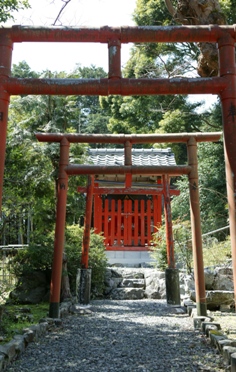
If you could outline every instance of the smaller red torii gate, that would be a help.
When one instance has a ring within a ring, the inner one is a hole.
[[[88,265],[88,257],[90,238],[90,227],[94,181],[94,174],[146,174],[161,175],[166,182],[165,189],[165,212],[167,225],[168,257],[168,263],[170,268],[174,268],[174,246],[173,242],[170,205],[170,195],[168,177],[170,175],[188,175],[189,181],[192,236],[196,298],[197,309],[198,315],[206,316],[206,306],[205,287],[200,216],[197,159],[197,142],[219,141],[222,133],[197,133],[165,134],[135,135],[109,135],[53,134],[37,133],[36,136],[39,141],[44,142],[60,142],[60,154],[57,207],[53,263],[51,285],[50,307],[49,316],[54,318],[59,316],[59,311],[62,267],[62,261],[64,246],[64,235],[66,215],[66,208],[68,181],[68,176],[73,175],[86,174],[91,176],[87,191],[87,200],[85,220],[85,226],[82,253],[82,263],[87,269]],[[188,155],[188,165],[182,166],[132,166],[131,155],[132,144],[143,143],[186,143]],[[101,166],[69,164],[69,151],[70,143],[115,143],[124,145],[125,162],[125,166]]]

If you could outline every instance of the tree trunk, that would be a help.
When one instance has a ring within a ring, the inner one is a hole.
[[[175,9],[170,0],[165,0],[166,5],[170,13],[173,17],[175,21],[184,25],[204,25],[213,24],[222,25],[226,24],[226,20],[224,15],[222,11],[218,0],[178,0],[177,6]],[[216,45],[211,43],[197,43],[200,50],[200,54],[198,60],[198,65],[197,69],[198,73],[201,77],[205,77],[214,76],[218,75],[218,53]]]

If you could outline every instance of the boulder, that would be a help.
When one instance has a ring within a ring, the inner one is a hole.
[[[212,310],[219,310],[221,304],[228,305],[232,305],[233,307],[234,301],[234,292],[232,291],[226,291],[217,290],[213,291],[206,291],[206,297],[207,309]],[[196,302],[196,295],[195,291],[191,291],[190,295],[190,299],[195,302]]]
[[[212,288],[214,290],[231,291],[235,290],[234,289],[233,280],[233,276],[227,275],[217,275],[214,280]]]
[[[36,271],[25,275],[21,277],[15,289],[10,293],[9,297],[14,301],[23,304],[35,304],[39,303],[43,301],[47,295],[49,288],[49,284],[47,280],[47,273],[43,271]]]

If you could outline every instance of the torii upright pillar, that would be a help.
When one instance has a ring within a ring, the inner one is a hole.
[[[90,302],[91,282],[91,276],[92,272],[89,266],[89,258],[90,236],[91,225],[92,213],[93,198],[94,180],[94,175],[89,175],[88,180],[86,200],[86,208],[84,224],[84,229],[82,249],[81,264],[81,269],[79,269],[77,274],[76,283],[77,288],[76,290],[78,298],[78,302],[82,304],[86,305]]]
[[[198,184],[198,172],[197,149],[197,144],[196,139],[193,137],[188,140],[187,144],[188,156],[188,163],[190,167],[191,165],[191,170],[188,176],[189,180],[190,204],[191,219],[192,235],[192,243],[194,267],[195,291],[196,295],[197,315],[202,316],[207,316],[206,295],[205,289],[204,266],[203,260],[202,241],[201,223],[200,214],[199,189]]]
[[[234,301],[236,306],[236,78],[235,55],[235,40],[230,35],[226,35],[218,41],[218,43],[220,62],[220,73],[221,77],[229,77],[227,86],[221,94],[221,99],[223,119],[224,137],[225,164],[226,170],[226,183],[228,199],[229,216],[231,245],[234,289]]]
[[[0,86],[0,215],[1,217],[2,198],[3,190],[4,168],[6,147],[7,127],[8,115],[8,111],[10,96],[8,92],[4,88],[1,84]],[[10,76],[11,68],[11,64],[13,44],[9,36],[7,35],[1,35],[0,42],[0,77],[2,78]]]
[[[166,291],[167,303],[171,305],[180,305],[180,298],[179,277],[179,273],[178,268],[177,270],[175,266],[174,245],[173,233],[172,224],[171,205],[170,196],[170,186],[168,173],[164,175],[162,175],[163,188],[164,200],[165,224],[166,230],[166,236],[167,256],[167,260],[168,268],[166,268],[165,273],[166,287]]]
[[[68,180],[68,176],[65,170],[65,166],[67,166],[69,161],[69,151],[70,143],[64,136],[60,143],[60,153],[59,172],[57,192],[56,226],[55,230],[54,251],[52,273],[50,289],[50,301],[49,316],[52,318],[58,318],[60,315],[59,307],[60,303],[61,282],[62,270],[62,264],[64,248],[64,243],[65,239],[64,235],[66,218],[66,206],[67,198]]]

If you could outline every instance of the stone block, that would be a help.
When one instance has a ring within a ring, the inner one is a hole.
[[[5,344],[0,346],[0,353],[5,355],[5,359],[10,362],[14,359],[16,352],[15,348],[16,348],[15,342],[16,341],[12,340],[11,341]]]
[[[125,287],[136,288],[144,288],[145,286],[145,280],[143,279],[124,279],[121,284],[121,286]]]
[[[231,356],[231,362],[230,360],[231,368],[231,372],[236,372],[236,353],[232,353]]]
[[[194,324],[194,328],[197,329],[201,329],[202,322],[203,322],[205,321],[205,317],[203,316],[194,316],[193,320]]]
[[[4,370],[7,364],[7,360],[6,355],[0,353],[0,371]]]
[[[33,330],[29,329],[25,329],[24,331],[24,335],[23,336],[25,340],[25,341],[27,344],[34,341],[35,337],[35,332],[34,334]]]
[[[224,346],[223,349],[223,355],[224,363],[225,361],[226,365],[230,365],[231,361],[231,355],[234,353],[236,353],[236,348],[231,346]]]
[[[236,347],[236,340],[232,340],[227,338],[223,338],[225,339],[220,340],[217,342],[217,346],[218,350],[222,353],[223,351],[223,347],[226,346]]]
[[[15,349],[17,355],[18,355],[22,353],[22,351],[23,353],[26,347],[26,343],[24,337],[21,335],[16,335],[15,337],[14,335]]]
[[[220,332],[216,333],[214,331],[210,330],[209,333],[210,341],[211,345],[217,348],[218,348],[217,346],[219,342],[225,340],[226,338],[227,337]]]
[[[206,330],[206,327],[209,325],[213,326],[213,324],[216,328],[214,329],[220,330],[221,328],[220,324],[218,323],[213,322],[203,321],[201,326],[202,328],[202,330],[205,334]]]

